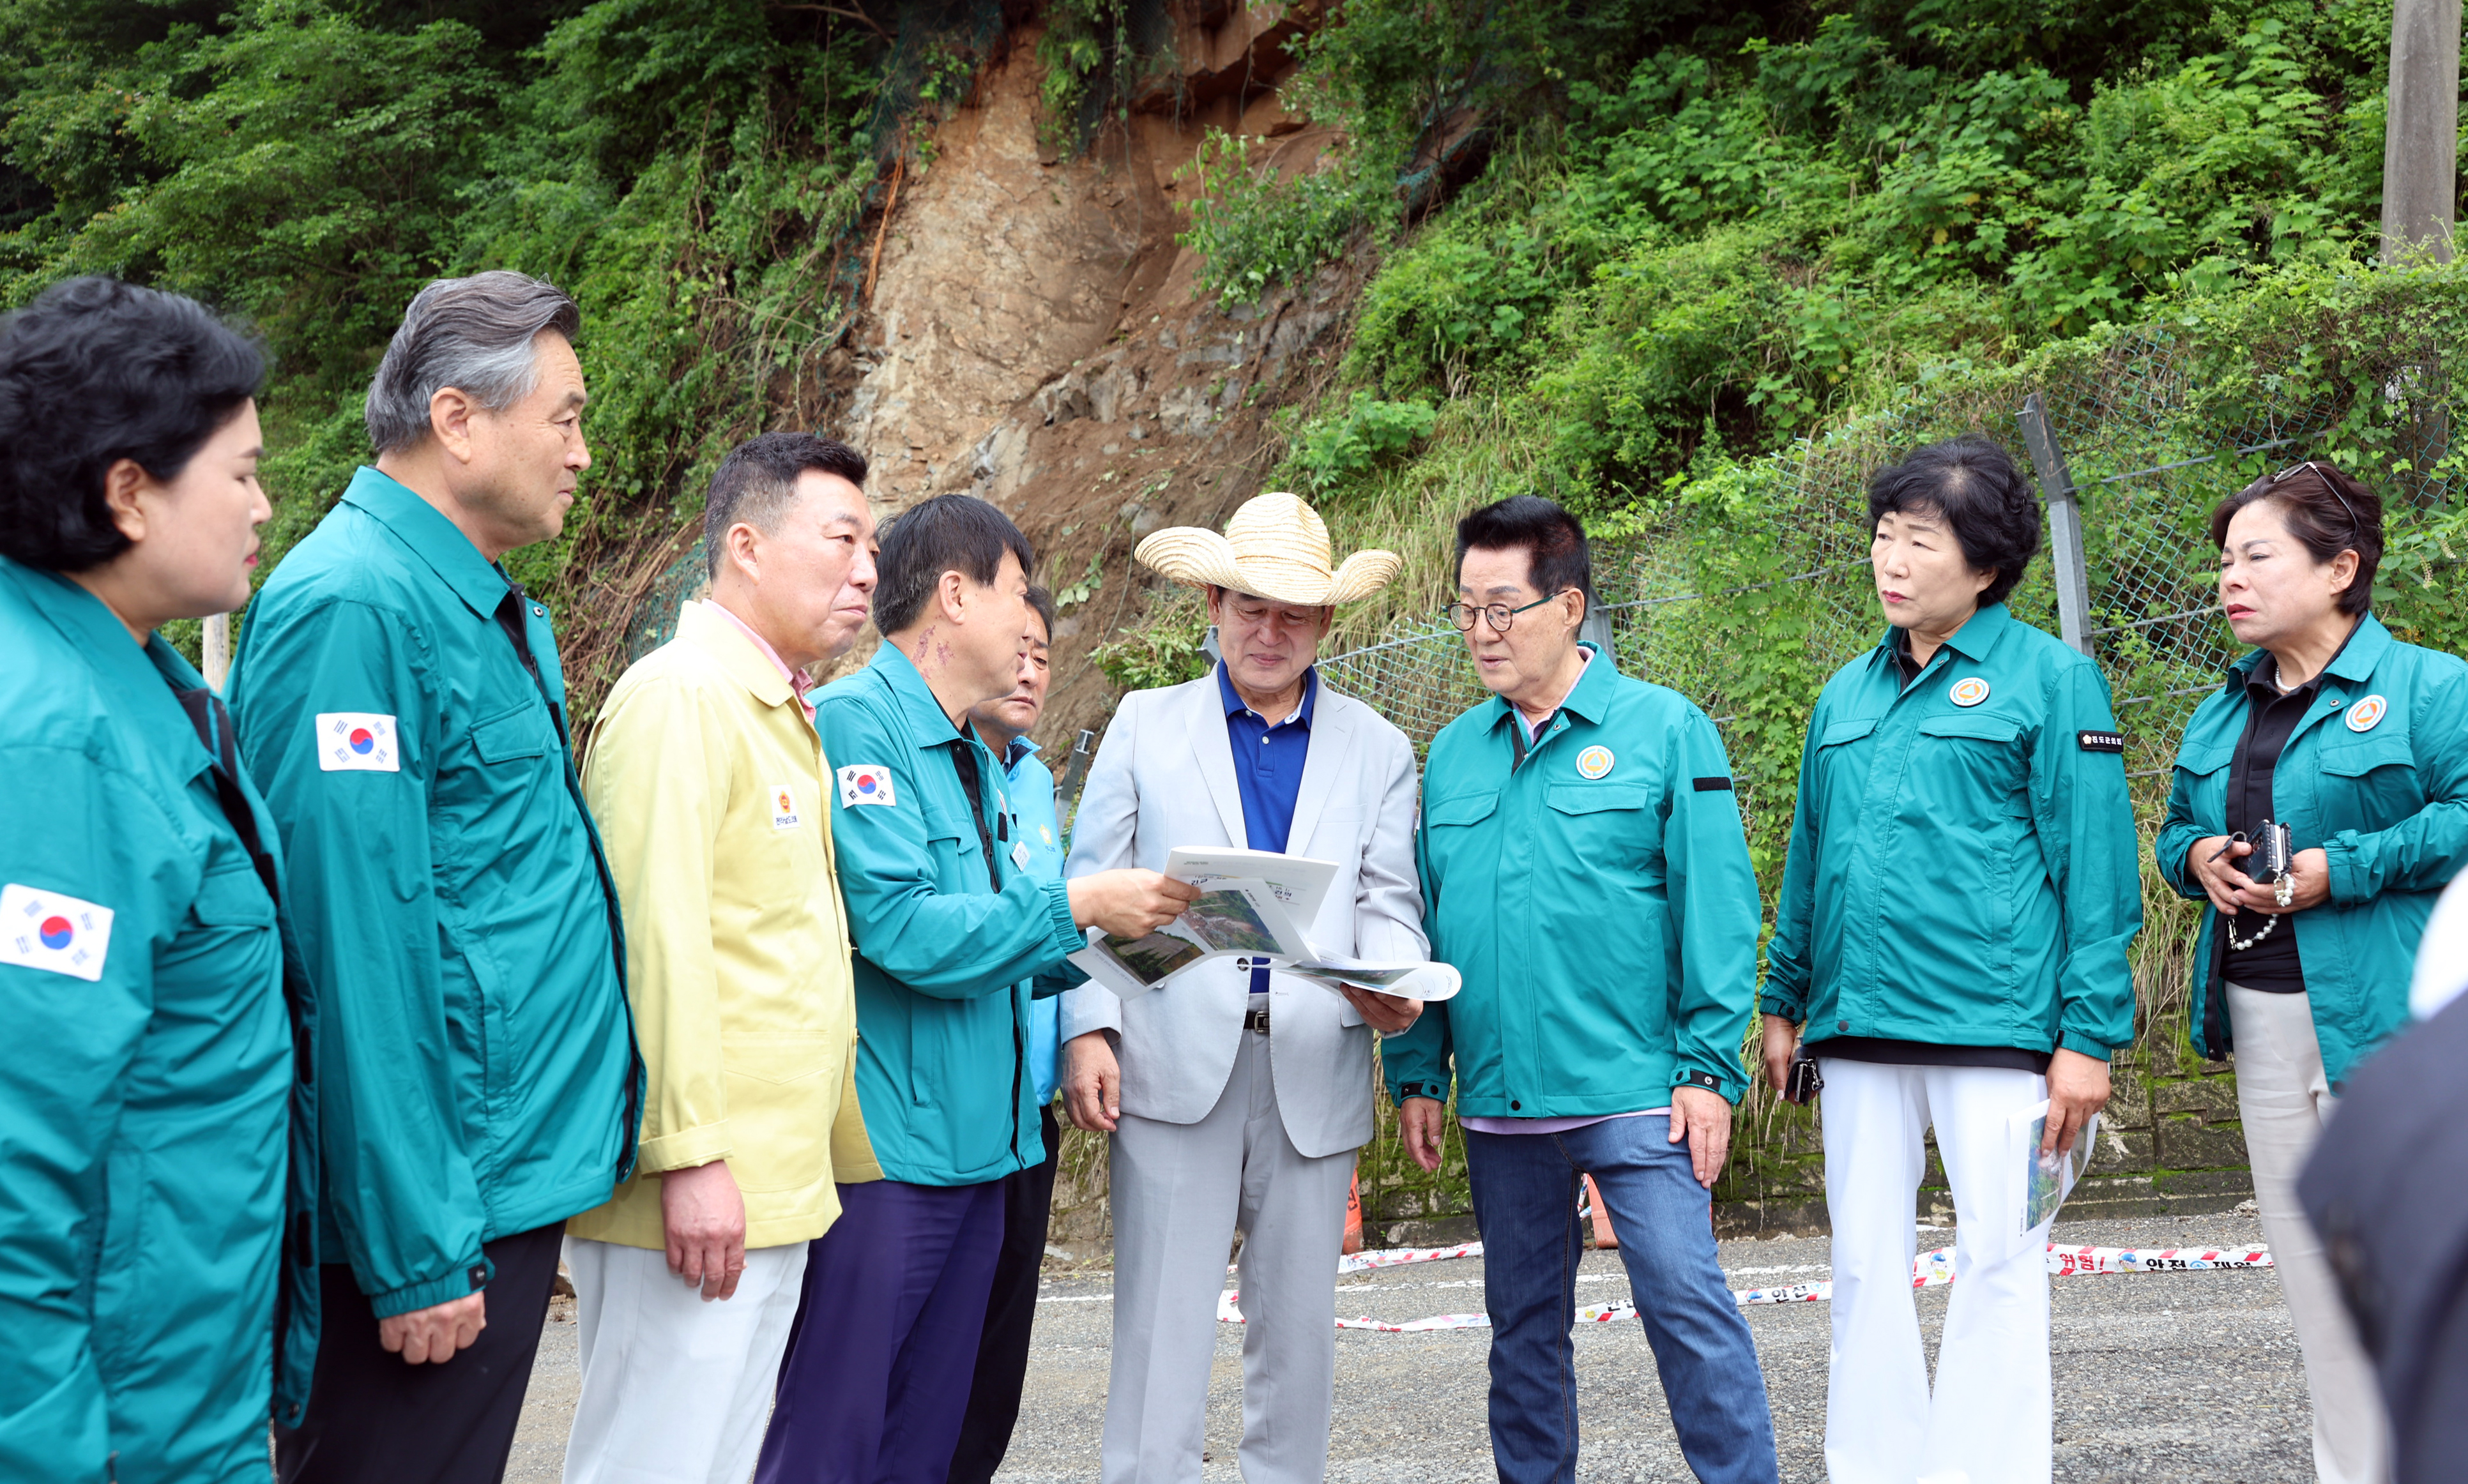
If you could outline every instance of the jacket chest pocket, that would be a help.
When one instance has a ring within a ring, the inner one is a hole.
[[[1856,815],[1864,790],[1866,767],[1871,749],[1859,744],[1872,736],[1878,723],[1874,717],[1832,721],[1818,735],[1808,765],[1815,775],[1809,781],[1808,795],[1822,802],[1825,813]]]
[[[1578,863],[1614,863],[1634,870],[1659,858],[1653,790],[1642,783],[1613,784],[1551,784],[1543,796],[1553,824],[1564,833]]]
[[[2359,738],[2347,735],[2326,736],[2319,751],[2319,778],[2316,784],[2318,823],[2323,840],[2345,830],[2371,832],[2388,828],[2425,808],[2427,798],[2410,737],[2404,733],[2383,734],[2380,729]],[[2279,775],[2274,771],[2274,792]]]
[[[205,873],[177,939],[164,962],[215,966],[212,973],[182,977],[191,988],[201,993],[208,984],[219,986],[221,993],[254,998],[265,981],[256,976],[259,970],[270,971],[281,962],[275,905],[252,865],[235,857]],[[211,1014],[237,1016],[242,1013],[227,1002]]]
[[[190,912],[199,925],[210,929],[271,928],[277,921],[274,904],[254,868],[243,861],[237,861],[204,875]]]
[[[1425,849],[1434,879],[1426,884],[1434,888],[1442,884],[1460,856],[1466,857],[1470,869],[1478,867],[1481,846],[1494,833],[1499,796],[1497,789],[1454,794],[1426,801],[1423,810]]]
[[[2232,742],[2184,742],[2176,758],[2174,767],[2187,792],[2193,823],[2207,835],[2225,831],[2225,799],[2234,749]]]
[[[442,829],[458,837],[468,834],[488,837],[487,857],[527,843],[537,826],[529,808],[541,783],[552,776],[550,753],[556,742],[546,712],[536,700],[516,700],[509,710],[502,707],[463,728],[459,737],[452,731],[434,782],[434,804],[443,815]]]
[[[965,838],[959,832],[967,827],[965,822],[952,824],[937,821],[926,840],[926,847],[933,863],[936,888],[946,892],[982,892],[999,888],[988,879],[982,847],[972,832]]]
[[[2022,803],[2028,777],[2028,759],[2021,741],[2022,724],[2014,719],[1993,715],[1956,714],[1924,718],[1917,725],[1917,735],[1906,767],[1906,776],[1917,785],[1908,792],[1928,802],[1931,813],[1941,812],[1944,805],[1958,799],[1985,804],[2000,814],[2027,813]]]
[[[537,707],[519,702],[514,709],[470,724],[469,736],[472,754],[483,765],[510,765],[545,757],[553,741],[547,717]]]

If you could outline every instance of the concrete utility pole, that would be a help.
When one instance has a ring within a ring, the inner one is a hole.
[[[2456,186],[2461,0],[2396,0],[2392,29],[2381,234],[2383,262],[2393,263],[2411,246],[2427,245],[2438,261],[2451,261],[2457,210]]]

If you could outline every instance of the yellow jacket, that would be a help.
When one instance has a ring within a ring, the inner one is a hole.
[[[569,1220],[576,1237],[651,1248],[665,1246],[658,1174],[725,1158],[745,1201],[748,1247],[780,1245],[822,1236],[840,1212],[834,1182],[879,1178],[853,1088],[855,1018],[848,929],[836,883],[831,830],[831,767],[788,681],[774,659],[726,615],[689,602],[673,640],[628,668],[604,703],[583,767],[584,793],[602,833],[624,916],[630,997],[648,1081],[637,1172],[606,1203]]]

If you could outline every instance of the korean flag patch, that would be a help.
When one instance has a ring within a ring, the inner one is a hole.
[[[836,774],[842,807],[865,805],[896,806],[896,793],[890,770],[880,765],[855,765],[839,768]]]
[[[99,980],[104,968],[114,911],[96,903],[17,883],[0,885],[0,962],[62,974],[91,982]]]
[[[396,719],[388,714],[327,713],[315,716],[315,729],[320,768],[326,771],[400,771]]]

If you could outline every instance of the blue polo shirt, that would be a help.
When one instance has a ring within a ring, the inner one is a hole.
[[[1291,716],[1272,724],[1248,707],[1232,684],[1227,670],[1221,661],[1217,674],[1226,712],[1229,742],[1244,812],[1248,849],[1286,853],[1305,763],[1317,686],[1315,666],[1306,671],[1301,704]]]

